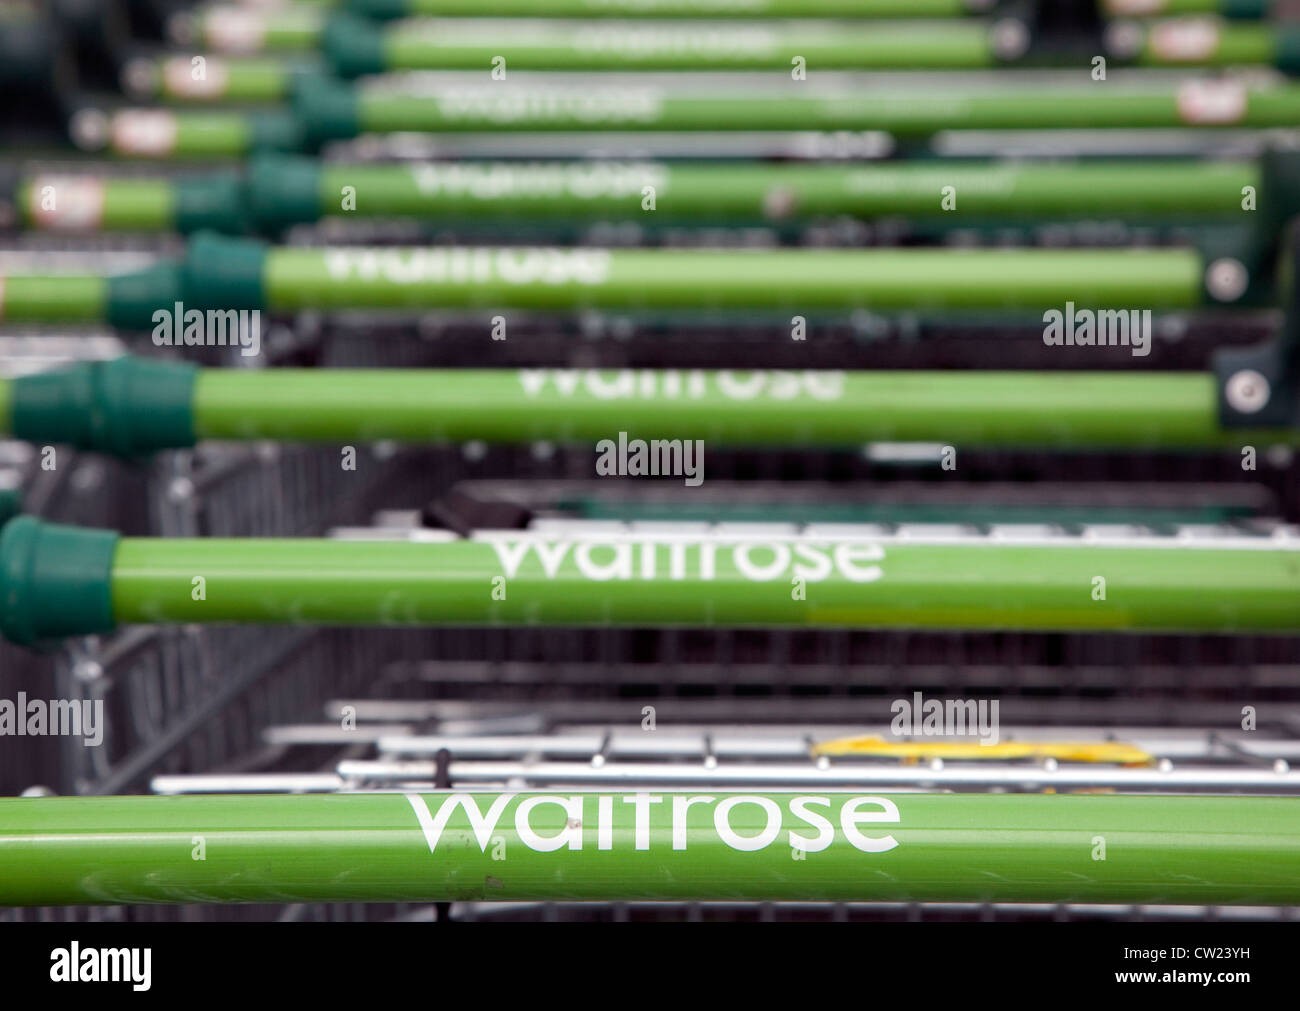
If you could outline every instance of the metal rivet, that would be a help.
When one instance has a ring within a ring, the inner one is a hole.
[[[195,19],[190,13],[175,13],[167,20],[166,33],[171,42],[181,45],[187,45],[194,42],[196,33]]]
[[[167,497],[174,502],[186,502],[195,495],[195,484],[187,477],[178,477],[171,480],[167,487]]]
[[[1029,46],[1029,33],[1023,22],[1014,18],[1005,18],[996,22],[992,27],[990,33],[990,44],[993,51],[999,58],[1006,60],[1016,59],[1026,52]]]
[[[1268,448],[1265,452],[1265,459],[1272,466],[1279,469],[1285,469],[1291,466],[1295,456],[1294,452],[1291,447],[1283,445],[1275,445]]]
[[[1235,373],[1227,380],[1224,390],[1225,399],[1230,407],[1239,413],[1250,414],[1258,412],[1270,401],[1271,389],[1268,381],[1259,371],[1244,369]]]
[[[1229,302],[1237,300],[1245,293],[1249,283],[1249,275],[1243,264],[1236,259],[1224,257],[1216,260],[1209,265],[1206,274],[1206,289],[1216,301]]]
[[[763,199],[763,212],[768,219],[781,220],[788,218],[794,213],[798,202],[795,192],[789,187],[780,186],[772,188],[765,193]]]
[[[76,661],[72,666],[72,672],[75,679],[82,682],[93,682],[103,678],[104,672],[102,664],[95,659],[83,658]]]
[[[69,131],[73,143],[80,149],[89,151],[102,149],[108,142],[110,130],[108,117],[101,111],[96,109],[84,109],[77,112],[70,120]]]
[[[121,71],[121,81],[124,91],[136,97],[146,97],[153,96],[159,90],[159,79],[154,63],[146,59],[132,59],[127,62]]]
[[[1138,55],[1142,48],[1145,36],[1144,30],[1137,23],[1129,21],[1114,22],[1107,28],[1105,36],[1105,46],[1107,51],[1114,59],[1130,59]]]

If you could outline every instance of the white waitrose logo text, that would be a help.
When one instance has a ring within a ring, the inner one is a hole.
[[[720,396],[728,400],[749,401],[762,398],[784,401],[807,397],[819,401],[834,401],[843,398],[845,376],[844,372],[767,370],[740,371],[668,370],[663,371],[633,370],[521,369],[518,376],[525,396],[535,397],[551,393],[565,398],[583,395],[599,400],[641,399],[697,400]]]
[[[650,185],[661,196],[668,186],[669,174],[663,166],[654,164],[593,162],[589,165],[557,165],[549,163],[429,164],[411,167],[412,180],[420,193],[427,196],[469,197],[486,201],[506,197],[531,197],[542,198],[571,197],[581,199],[614,198],[641,198],[643,188]]]
[[[579,28],[574,34],[574,47],[577,51],[600,53],[614,52],[632,60],[659,54],[701,54],[721,59],[771,54],[776,51],[780,38],[778,33],[763,26],[722,26],[703,24],[698,27],[639,25],[627,27],[596,24]]]
[[[753,795],[666,795],[640,793],[629,795],[534,795],[519,802],[514,811],[514,832],[525,847],[536,852],[579,851],[594,838],[597,850],[614,850],[616,841],[641,852],[652,848],[653,828],[658,828],[661,841],[667,828],[671,850],[688,850],[689,841],[711,842],[697,826],[695,834],[688,833],[688,813],[694,805],[714,805],[710,828],[725,846],[741,852],[757,852],[777,843],[787,819],[776,798]],[[494,797],[485,813],[474,795],[458,793],[445,796],[435,814],[421,795],[406,795],[431,853],[435,852],[458,806],[463,810],[480,850],[486,853],[507,807],[518,795],[505,793]],[[867,835],[860,826],[871,824],[898,824],[901,820],[899,809],[891,800],[882,797],[858,796],[844,798],[837,821],[844,842],[865,853],[882,854],[900,845],[893,835]],[[808,835],[788,829],[787,842],[791,849],[815,854],[834,844],[836,825],[830,818],[832,799],[826,796],[796,796],[788,799],[788,813],[799,829],[811,829],[816,834]],[[541,806],[559,807],[564,815],[564,826],[555,834],[541,835],[531,822],[532,811]],[[734,812],[747,806],[761,809],[763,826],[757,835],[741,835],[736,829]],[[633,810],[631,840],[626,831],[615,832],[616,811],[625,817],[629,807]],[[587,810],[593,800],[595,811]]]
[[[579,575],[594,581],[656,579],[714,581],[720,571],[753,582],[790,581],[791,577],[817,583],[834,576],[855,583],[874,582],[884,575],[878,562],[885,558],[883,547],[872,543],[807,540],[737,541],[708,540],[595,538],[566,541],[493,538],[490,542],[508,579],[516,577],[531,552],[548,580],[557,578],[568,560]]]
[[[592,123],[616,122],[639,123],[653,122],[661,115],[664,94],[657,90],[613,87],[560,89],[539,89],[535,85],[527,89],[502,86],[447,88],[436,88],[432,96],[440,116],[448,121],[481,120],[497,123],[510,123],[529,120]],[[417,87],[405,93],[416,95],[422,90]]]
[[[324,266],[331,280],[381,281],[399,285],[429,283],[484,283],[496,281],[512,285],[540,284],[545,285],[599,285],[608,278],[610,255],[608,251],[596,249],[509,248],[495,249],[460,247],[419,249],[333,249],[324,253]]]

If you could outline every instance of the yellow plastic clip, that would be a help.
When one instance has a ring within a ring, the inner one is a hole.
[[[893,741],[877,736],[864,736],[838,739],[814,745],[812,753],[817,756],[873,756],[914,761],[933,759],[1009,759],[1054,758],[1061,761],[1131,765],[1142,765],[1155,761],[1153,756],[1131,745],[1114,742],[1049,742],[1009,741],[986,745],[977,740],[968,742]]]

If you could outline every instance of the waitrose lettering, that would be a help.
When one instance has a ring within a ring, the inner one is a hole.
[[[609,272],[610,252],[597,249],[440,247],[407,249],[380,248],[332,249],[324,253],[324,267],[330,279],[336,281],[357,280],[401,285],[436,283],[483,283],[494,282],[523,285],[596,285],[606,282]]]
[[[432,855],[442,848],[463,848],[469,841],[464,830],[448,830],[458,811],[464,814],[475,843],[485,853],[502,827],[511,826],[522,845],[535,852],[579,851],[594,844],[597,850],[631,849],[645,851],[653,849],[688,850],[691,841],[712,842],[714,837],[732,850],[755,853],[778,843],[808,853],[824,851],[838,841],[870,855],[885,853],[900,845],[893,835],[864,827],[901,823],[901,812],[891,799],[874,796],[836,797],[808,795],[788,797],[783,805],[775,797],[748,795],[677,794],[581,795],[542,794],[522,798],[512,793],[493,796],[485,811],[481,805],[489,798],[456,792],[444,798],[435,811],[424,796],[406,794]],[[687,818],[695,807],[710,811],[710,819]],[[516,802],[512,818],[505,817],[506,809]]]
[[[710,581],[737,578],[751,582],[792,581],[820,582],[834,577],[858,584],[881,580],[884,551],[881,545],[863,542],[802,539],[763,541],[688,540],[668,538],[585,538],[578,540],[503,539],[488,537],[506,577],[511,580],[525,571],[540,572],[549,580],[573,574],[593,581],[672,580]]]
[[[433,163],[414,166],[410,169],[412,181],[421,194],[427,196],[465,197],[482,200],[509,198],[641,198],[643,187],[650,186],[661,196],[669,185],[670,175],[663,166],[651,163],[610,163],[598,162],[576,165],[560,165],[542,162],[498,162],[482,164]]]
[[[841,400],[844,393],[845,373],[841,371],[737,370],[638,370],[520,369],[518,375],[522,392],[529,398],[550,394],[568,398],[582,396],[598,400],[693,400],[723,398],[736,401],[767,399],[785,401],[805,398],[826,402]]]

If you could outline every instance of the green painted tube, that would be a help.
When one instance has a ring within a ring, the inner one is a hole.
[[[300,125],[290,110],[276,107],[248,110],[185,109],[161,107],[124,109],[111,114],[105,150],[113,156],[132,159],[156,159],[241,158],[256,151],[298,151],[306,141]]]
[[[471,162],[400,165],[340,164],[290,156],[263,155],[252,160],[242,181],[232,173],[179,180],[33,175],[20,182],[18,202],[22,226],[35,230],[142,231],[216,229],[230,234],[248,226],[266,235],[332,215],[501,224],[627,219],[653,223],[788,222],[829,215],[852,215],[866,219],[896,215],[927,218],[942,226],[965,227],[977,219],[1026,220],[1114,215],[1239,218],[1243,191],[1252,186],[1262,203],[1300,204],[1300,186],[1269,194],[1259,165],[1248,162],[1147,162],[1056,164],[1017,164],[945,162],[862,165],[681,164],[662,162]],[[71,200],[42,201],[47,186],[71,188]],[[957,197],[950,210],[941,210],[945,186]],[[655,211],[644,209],[647,185],[655,192]],[[354,194],[355,210],[341,211],[343,195]]]
[[[318,250],[277,248],[267,252],[262,280],[266,305],[274,311],[352,308],[504,308],[566,310],[578,308],[767,309],[825,310],[864,307],[891,310],[910,308],[971,309],[1032,308],[1038,312],[1073,301],[1096,306],[1192,306],[1201,302],[1202,258],[1193,250],[1131,251],[981,251],[977,256],[959,251],[909,249],[755,252],[706,252],[682,250],[511,249],[459,248],[395,248]]]
[[[348,77],[402,70],[487,70],[503,59],[507,68],[518,70],[786,70],[802,59],[807,67],[820,70],[977,69],[1005,63],[1067,65],[1079,55],[1050,50],[1000,57],[985,23],[962,20],[888,23],[774,22],[630,21],[626,22],[406,20],[384,27],[361,18],[339,16],[330,20],[322,37],[322,51],[335,72]],[[1159,21],[1142,29],[1133,54],[1113,52],[1112,59],[1149,66],[1199,66],[1264,65],[1294,72],[1300,47],[1296,30],[1284,26],[1205,19]]]
[[[1065,65],[1072,57],[1054,51],[999,57],[986,24],[967,20],[850,23],[822,21],[779,22],[617,21],[411,19],[384,25],[362,18],[340,15],[328,19],[319,39],[321,59],[334,73],[346,77],[414,70],[485,70],[503,64],[514,71],[787,70],[800,60],[812,70],[977,69],[1003,64]],[[1113,51],[1110,58],[1122,63],[1149,66],[1216,67],[1239,65],[1276,66],[1291,73],[1300,69],[1300,32],[1267,24],[1200,19],[1157,22],[1143,28],[1132,53]],[[170,102],[266,103],[287,99],[297,76],[321,64],[302,55],[298,64],[287,63],[284,56],[204,55],[203,74],[196,74],[193,55],[185,54],[133,61],[129,72],[135,85]]]
[[[314,49],[319,45],[327,11],[314,5],[297,5],[261,10],[225,5],[215,5],[198,11],[194,16],[191,29],[196,43],[215,52],[239,54],[257,52],[300,52]]]
[[[365,625],[475,625],[803,627],[935,627],[959,629],[1084,630],[1183,632],[1300,632],[1300,556],[1293,550],[1194,547],[1060,546],[995,543],[879,543],[787,540],[723,544],[633,540],[544,540],[525,536],[503,540],[435,543],[205,539],[120,539],[111,573],[112,613],[117,624],[230,622]],[[1106,600],[1093,599],[1098,577],[1105,580]],[[804,600],[791,590],[806,582]]]
[[[183,301],[187,310],[291,312],[308,309],[516,309],[569,312],[583,309],[664,310],[845,311],[854,309],[1019,310],[1036,315],[1065,307],[1184,308],[1202,303],[1202,256],[1194,250],[948,250],[912,249],[729,251],[461,247],[297,249],[204,234],[192,239],[183,262],[164,262],[144,272],[110,278],[8,277],[0,309],[9,320],[101,319],[126,328],[153,329],[155,312]]]
[[[20,181],[17,193],[17,208],[21,225],[32,230],[66,231],[160,231],[173,229],[176,221],[176,196],[174,183],[164,179],[102,178],[93,175],[75,176],[39,174]]]
[[[1054,129],[1289,126],[1300,119],[1300,85],[1250,85],[1234,80],[1193,80],[1180,85],[971,89],[959,93],[926,85],[909,92],[831,95],[777,94],[767,96],[722,92],[688,95],[653,86],[591,87],[548,85],[534,79],[525,86],[506,83],[446,86],[377,79],[352,90],[321,81],[298,90],[296,107],[308,135],[318,142],[366,133],[523,131],[878,130],[901,135],[922,135],[948,129]]]
[[[1227,22],[1204,18],[1185,18],[1151,23],[1141,26],[1135,63],[1146,66],[1210,67],[1214,66],[1255,65],[1273,66],[1290,73],[1300,72],[1300,30],[1290,24]]]
[[[1279,56],[1278,40],[1272,26],[1257,24],[1219,25],[1212,21],[1198,20],[1194,22],[1158,22],[1145,27],[1142,47],[1136,61],[1143,66],[1218,66],[1237,64],[1254,64],[1273,65]]]
[[[197,115],[175,116],[176,131],[173,149],[165,153],[169,156],[195,156],[224,155],[253,148],[253,132],[247,119],[240,114],[208,114],[201,117]]]
[[[1300,800],[1285,798],[1151,796],[853,794],[812,789],[795,793],[458,793],[0,799],[0,905],[341,901],[710,900],[804,900],[1287,905],[1300,901]],[[203,837],[204,860],[193,860],[194,837]],[[1098,836],[1106,840],[1106,860],[1095,859]]]
[[[846,18],[943,18],[987,13],[988,4],[969,0],[298,0],[300,5],[323,8],[338,8],[376,19],[390,19],[409,16],[581,18],[743,18],[764,17],[799,18],[825,17]],[[1252,19],[1265,16],[1272,9],[1272,0],[1104,0],[1104,11],[1111,16],[1145,16],[1157,14],[1220,14],[1227,17]]]
[[[20,516],[6,523],[0,536],[0,631],[13,642],[31,644],[74,635],[103,634],[125,624],[214,623],[434,626],[903,628],[1295,634],[1300,631],[1300,554],[1290,542],[1247,538],[1218,541],[1041,539],[1037,541],[867,538],[834,535],[690,537],[668,534],[603,534],[558,539],[515,531],[450,541],[122,538],[109,531],[59,526]]]
[[[142,232],[216,230],[236,234],[253,227],[251,202],[252,195],[237,171],[177,177],[104,177],[98,174],[74,175],[41,172],[21,179],[15,191],[20,226],[34,231],[105,232],[121,231]]]
[[[824,165],[477,162],[408,166],[321,164],[319,179],[322,211],[336,210],[344,186],[355,187],[358,214],[427,217],[492,213],[513,216],[634,214],[643,218],[644,186],[655,189],[656,213],[672,216],[733,216],[751,218],[847,213],[869,218],[888,215],[1027,216],[1058,214],[1133,213],[1240,215],[1243,187],[1259,187],[1259,167],[1249,163],[1206,163],[1133,162],[1106,164],[993,164],[941,162],[846,166]],[[951,185],[957,197],[952,211],[941,211],[943,188]]]
[[[341,0],[340,6],[359,14],[379,18],[391,18],[415,15],[444,16],[568,18],[741,18],[764,17],[795,18],[829,17],[844,18],[940,18],[961,16],[979,11],[983,5],[965,0]]]
[[[44,276],[0,275],[0,321],[21,322],[93,322],[105,319],[108,309],[108,283],[104,278],[78,275]]]
[[[261,103],[281,101],[289,97],[295,77],[308,70],[308,64],[289,64],[282,58],[205,56],[202,76],[196,76],[193,56],[177,55],[138,64],[138,73],[148,73],[157,96],[166,102]]]
[[[1209,374],[989,372],[825,372],[650,370],[225,370],[201,370],[193,390],[194,433],[198,438],[341,442],[382,438],[420,444],[447,440],[595,442],[627,432],[631,438],[702,439],[711,445],[848,446],[887,440],[935,442],[957,445],[1074,445],[1104,447],[1198,447],[1243,445],[1248,434],[1218,428],[1216,380]],[[1296,432],[1248,433],[1264,443],[1297,443]]]
[[[976,69],[997,63],[986,25],[970,21],[840,24],[829,22],[733,22],[708,25],[695,21],[617,22],[409,20],[378,28],[363,19],[339,18],[330,22],[323,38],[323,54],[335,71],[345,76],[407,70],[490,70],[502,58],[509,70],[789,70],[799,57],[810,68],[828,70],[931,68],[940,69]]]
[[[855,447],[870,441],[922,441],[964,446],[990,445],[1181,449],[1300,443],[1298,432],[1219,428],[1216,380],[1209,373],[890,372],[528,369],[520,370],[200,370],[186,363],[127,358],[87,363],[0,383],[0,431],[41,444],[71,444],[81,449],[135,456],[166,448],[183,448],[203,439],[351,443],[384,439],[416,444],[474,440],[509,444],[537,440],[591,445],[624,431],[630,438],[703,439],[710,445]]]
[[[240,157],[262,151],[294,151],[367,133],[418,132],[588,131],[877,130],[903,135],[923,135],[947,129],[1044,129],[1216,127],[1285,127],[1300,119],[1300,85],[1245,84],[1235,81],[1191,81],[1179,86],[1092,89],[1072,88],[1002,89],[959,93],[922,88],[913,92],[872,95],[773,95],[761,98],[736,91],[686,95],[656,87],[631,85],[593,87],[542,83],[428,86],[409,79],[380,79],[353,87],[309,75],[296,83],[291,110],[277,108],[228,112],[186,109],[134,109],[114,114],[108,150],[121,157]]]
[[[1099,214],[1240,216],[1243,188],[1261,186],[1259,167],[1248,163],[988,164],[943,161],[847,167],[832,165],[475,162],[405,166],[321,164],[310,180],[319,193],[316,214],[338,214],[344,187],[353,187],[357,216],[529,220],[626,217],[637,219],[778,221],[844,213],[866,218],[896,215],[929,216],[943,222],[987,218],[1073,217]],[[266,194],[257,201],[270,207],[289,203],[285,185],[301,186],[276,158],[267,158],[267,168],[253,177]],[[656,209],[650,213],[643,208],[646,186],[653,188]],[[956,198],[951,210],[941,210],[945,187],[951,187]]]

